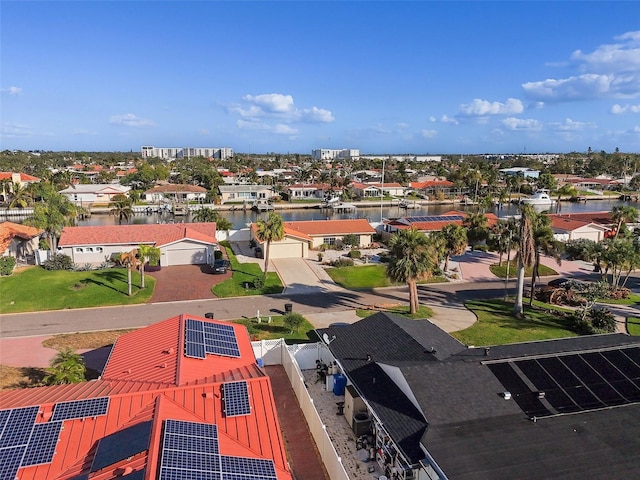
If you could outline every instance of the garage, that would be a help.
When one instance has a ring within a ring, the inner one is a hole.
[[[272,242],[270,246],[270,259],[285,258],[306,258],[308,250],[308,244],[294,239],[286,238],[285,240],[277,242]]]
[[[208,246],[200,244],[196,244],[188,242],[180,242],[163,248],[162,251],[161,265],[165,266],[197,264],[206,264],[208,261]]]

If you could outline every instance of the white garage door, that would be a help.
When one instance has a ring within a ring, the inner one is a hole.
[[[207,263],[207,248],[197,247],[199,248],[190,248],[170,250],[167,252],[168,258],[168,265],[178,265],[199,264],[203,264]]]
[[[303,258],[303,244],[300,242],[291,243],[272,243],[270,249],[270,256],[273,260],[273,258]]]

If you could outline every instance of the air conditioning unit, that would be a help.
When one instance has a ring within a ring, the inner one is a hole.
[[[356,437],[360,437],[360,436],[371,432],[371,419],[370,415],[366,412],[356,412],[353,417],[353,430]]]

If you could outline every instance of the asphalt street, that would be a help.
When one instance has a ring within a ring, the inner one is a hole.
[[[0,315],[0,337],[7,338],[77,332],[142,327],[184,313],[201,316],[211,312],[216,319],[228,320],[246,317],[253,318],[259,313],[261,317],[283,314],[287,303],[291,303],[294,311],[302,314],[345,311],[374,305],[378,306],[408,302],[407,287],[390,287],[368,291],[339,291],[299,294],[288,294],[174,302],[82,309],[49,311]],[[428,305],[432,302],[439,304],[458,305],[470,298],[498,298],[504,295],[504,282],[499,281],[469,283],[424,285],[419,287],[420,301]],[[511,281],[510,290],[514,290],[515,284]]]

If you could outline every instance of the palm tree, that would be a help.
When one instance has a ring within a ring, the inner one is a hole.
[[[12,193],[11,195],[12,199],[9,204],[9,208],[25,208],[30,205],[32,199],[29,190],[20,183],[15,182],[12,186]]]
[[[533,224],[535,216],[535,212],[532,206],[527,204],[521,204],[520,209],[521,215],[519,225],[518,260],[518,271],[516,297],[514,305],[514,315],[520,318],[523,316],[523,294],[525,273],[525,269],[532,266],[535,260],[535,248]]]
[[[75,224],[75,219],[78,211],[78,207],[69,201],[67,197],[51,190],[41,203],[36,204],[33,214],[24,221],[24,224],[44,230],[52,255],[56,255],[57,251],[57,239],[65,226],[71,226]]]
[[[138,255],[139,253],[138,249],[134,249],[129,252],[125,252],[121,253],[119,259],[118,258],[119,263],[127,268],[128,292],[128,296],[132,296],[132,283],[131,272],[132,268],[138,267],[139,263]]]
[[[394,281],[407,283],[409,291],[409,301],[410,311],[413,315],[418,311],[419,305],[417,286],[417,281],[430,277],[437,260],[437,255],[432,244],[424,233],[414,228],[400,231],[392,237],[389,243],[390,261],[387,265],[386,274]]]
[[[460,255],[465,252],[468,244],[467,233],[465,228],[459,225],[453,224],[449,224],[442,228],[442,229],[438,234],[442,241],[442,245],[445,257],[444,272],[448,271],[449,260],[451,255]]]
[[[160,249],[149,244],[140,244],[138,247],[138,255],[140,263],[141,281],[141,288],[145,289],[145,264],[148,262],[152,264],[156,264],[159,260],[161,255],[161,251]]]
[[[261,242],[266,242],[264,275],[266,276],[269,263],[270,246],[272,241],[278,241],[284,239],[284,225],[282,217],[278,214],[272,211],[268,216],[267,220],[259,220],[257,223],[256,238]]]
[[[616,232],[614,239],[617,239],[621,229],[622,223],[632,223],[638,221],[639,213],[635,207],[627,206],[622,205],[613,207],[611,213],[612,220],[617,223]]]
[[[467,215],[463,221],[463,225],[467,230],[467,238],[470,243],[474,245],[483,241],[486,240],[489,232],[487,227],[488,221],[486,215],[479,211],[477,212],[472,212]]]
[[[503,255],[510,252],[512,244],[515,239],[515,234],[517,229],[517,225],[513,219],[507,220],[499,220],[490,230],[488,242],[492,249],[498,252],[499,256],[499,261],[498,265],[501,266],[502,264]]]
[[[59,351],[57,355],[52,359],[49,370],[49,374],[44,378],[44,382],[50,385],[57,385],[84,382],[86,369],[83,358],[68,347]]]
[[[566,184],[556,189],[555,193],[557,193],[556,207],[555,212],[559,214],[560,208],[560,202],[562,196],[576,196],[578,192],[576,188],[571,184]]]
[[[193,218],[194,222],[216,222],[219,215],[214,209],[208,207],[204,207],[199,209],[194,213]]]
[[[118,224],[121,225],[123,220],[129,221],[134,212],[132,208],[132,200],[124,194],[120,194],[113,196],[109,205],[111,207],[109,213],[112,215],[117,216],[118,220]]]
[[[541,254],[553,257],[560,266],[561,262],[561,255],[564,245],[563,243],[555,239],[551,226],[551,219],[546,215],[541,213],[537,213],[534,219],[533,226],[533,231],[535,250],[535,256],[532,274],[529,305],[532,306],[534,297],[536,279],[539,277],[539,267]]]

